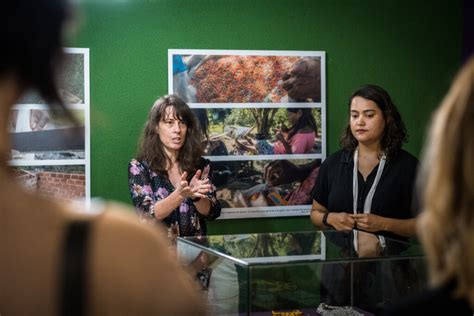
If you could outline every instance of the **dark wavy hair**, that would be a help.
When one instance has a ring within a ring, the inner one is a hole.
[[[183,121],[187,127],[187,131],[184,143],[178,154],[177,160],[182,171],[187,171],[190,178],[200,166],[201,158],[203,151],[201,142],[202,138],[200,129],[198,125],[195,117],[188,105],[180,98],[174,95],[168,95],[160,98],[155,102],[150,111],[141,136],[138,148],[138,159],[146,161],[149,165],[150,169],[162,175],[168,176],[167,166],[171,163],[170,158],[165,154],[164,146],[156,132],[156,128],[160,121],[164,119],[165,111],[167,107],[173,107],[176,118]]]
[[[385,152],[388,159],[396,155],[402,147],[402,144],[407,141],[408,137],[405,125],[398,110],[392,101],[390,95],[381,87],[374,85],[366,85],[361,87],[352,94],[348,102],[349,112],[352,100],[354,97],[359,96],[365,99],[373,101],[381,110],[386,123],[383,133],[380,145]],[[348,123],[342,136],[340,142],[340,146],[344,149],[353,152],[359,144],[351,132],[350,123]]]
[[[56,79],[56,68],[63,56],[63,27],[68,19],[72,16],[68,1],[62,0],[17,0],[13,1],[2,1],[0,5],[0,28],[2,36],[2,48],[0,52],[0,77],[7,75],[15,75],[23,91],[30,88],[35,89],[46,102],[51,110],[60,115],[64,115],[73,122],[77,123],[70,111],[66,109],[59,95]]]
[[[296,113],[301,110],[302,114],[295,124],[290,127],[290,130],[288,136],[290,138],[294,136],[298,131],[299,130],[307,126],[309,126],[315,133],[317,138],[318,134],[317,127],[317,124],[312,114],[312,109],[310,108],[287,108],[288,113],[289,112]]]

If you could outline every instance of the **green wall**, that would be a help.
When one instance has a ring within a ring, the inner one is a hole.
[[[405,149],[418,156],[422,145],[426,126],[432,111],[442,98],[461,61],[462,31],[462,1],[437,1],[321,0],[139,0],[84,0],[79,2],[78,22],[80,27],[69,46],[90,48],[91,90],[91,195],[122,201],[131,205],[127,185],[127,163],[135,154],[137,140],[148,111],[154,100],[167,92],[167,48],[278,50],[326,50],[327,72],[327,126],[328,154],[338,150],[338,138],[347,120],[347,98],[361,84],[372,83],[380,85],[388,90],[401,112],[410,133],[410,140]],[[213,234],[228,233],[307,230],[312,228],[307,217],[288,218],[220,220],[210,224],[209,232]]]

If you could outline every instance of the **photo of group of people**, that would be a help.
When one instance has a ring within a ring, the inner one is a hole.
[[[169,49],[168,54],[169,93],[179,96],[191,107],[202,130],[206,156],[212,163],[213,177],[219,200],[223,207],[222,218],[263,217],[307,215],[311,204],[311,191],[320,165],[326,154],[326,135],[325,56],[324,52],[256,51],[237,51]]]
[[[66,48],[63,71],[59,75],[59,91],[66,106],[70,111],[73,117],[73,121],[49,109],[45,101],[34,91],[29,91],[25,94],[11,111],[9,129],[12,146],[9,163],[16,169],[17,179],[28,188],[46,195],[53,195],[58,198],[69,200],[79,200],[88,203],[90,197],[89,182],[89,93],[89,49]]]

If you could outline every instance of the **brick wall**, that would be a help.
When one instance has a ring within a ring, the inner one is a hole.
[[[81,174],[53,172],[39,172],[35,173],[17,169],[16,172],[16,177],[21,184],[26,188],[35,191],[37,191],[41,194],[54,197],[63,200],[83,200],[85,196],[85,175]]]
[[[46,172],[37,172],[37,190],[41,193],[49,196],[53,196],[57,198],[68,200],[79,199],[83,199],[85,196],[85,175],[81,174],[68,173]]]

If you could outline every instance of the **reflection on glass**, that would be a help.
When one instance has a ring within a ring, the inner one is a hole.
[[[206,289],[210,305],[217,314],[239,315],[244,314],[266,315],[270,312],[278,313],[299,311],[305,315],[313,315],[335,309],[342,313],[355,312],[365,315],[379,314],[385,307],[404,296],[414,292],[422,286],[425,279],[424,264],[421,249],[418,245],[393,239],[386,238],[385,249],[371,256],[360,257],[354,249],[353,236],[352,232],[320,231],[298,232],[209,236],[205,238],[178,238],[178,250],[194,254],[188,256],[187,262],[194,262],[199,257],[196,271],[208,269],[210,280]]]

